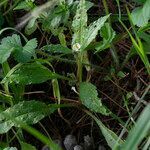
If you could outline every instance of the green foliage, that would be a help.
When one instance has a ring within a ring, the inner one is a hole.
[[[143,6],[141,7],[139,7],[133,10],[132,15],[131,13],[133,23],[138,26],[141,27],[145,26],[148,22],[150,18],[150,0],[146,0]]]
[[[38,139],[43,143],[49,147],[50,149],[55,150],[61,150],[61,149],[58,145],[54,143],[50,137],[48,138],[44,135],[39,132],[39,131],[34,128],[27,125],[20,123],[22,124],[20,124],[22,128],[31,134]],[[16,121],[15,121],[16,123],[18,122]]]
[[[81,0],[78,6],[75,17],[74,18],[72,25],[72,29],[74,33],[72,41],[72,46],[74,49],[74,45],[79,44],[80,46],[80,51],[86,50],[84,49],[94,40],[97,35],[98,31],[99,31],[106,21],[108,19],[109,15],[102,17],[92,23],[87,27],[87,10],[85,6],[85,1],[83,0]]]
[[[143,3],[147,0],[133,0],[133,1],[141,3]]]
[[[82,45],[81,50],[84,50],[95,38],[98,32],[104,24],[105,23],[109,16],[110,15],[105,16],[100,18],[96,21],[89,25],[89,27],[88,27],[84,36],[84,40]]]
[[[5,62],[5,60],[6,62],[12,52],[13,51],[16,49],[21,47],[20,37],[18,35],[14,35],[11,37],[3,38],[2,42],[1,40],[0,51],[0,62],[1,64]]]
[[[57,74],[52,72],[47,68],[41,64],[37,62],[33,62],[35,63],[29,63],[21,65],[22,66],[14,71],[15,72],[10,71],[2,81],[1,83],[11,83],[13,82],[17,84],[24,84],[22,85],[35,84],[42,83],[48,80],[57,78],[61,78],[61,76]]]
[[[134,30],[136,37],[135,39],[133,36],[121,20],[120,21],[120,22],[122,25],[126,30],[129,35],[133,45],[135,49],[137,54],[139,55],[145,66],[147,70],[148,74],[150,74],[150,65],[149,60],[147,56],[145,51],[144,50],[142,42],[138,35],[136,31]],[[127,7],[128,17],[129,15],[129,20],[131,23],[132,25],[132,20],[131,15]]]
[[[28,124],[34,124],[41,120],[42,119],[46,116],[54,112],[57,108],[58,107],[55,107],[49,106],[44,103],[38,101],[34,101],[35,100],[31,101],[24,101],[17,104],[9,108],[2,112],[0,112],[0,134],[6,133],[7,132],[14,126],[19,127],[19,125],[14,122],[14,119],[20,122]]]
[[[13,140],[17,138],[20,144],[21,150],[36,150],[36,148],[25,141],[22,130],[25,130],[53,150],[61,149],[51,140],[50,135],[48,138],[29,125],[37,123],[45,117],[51,115],[57,108],[61,117],[66,121],[63,117],[59,108],[62,106],[61,97],[68,101],[65,97],[66,92],[61,94],[63,86],[68,82],[62,82],[62,80],[68,80],[73,84],[68,85],[78,88],[75,92],[79,91],[79,98],[82,104],[87,108],[81,109],[94,119],[98,125],[109,147],[115,150],[121,149],[125,150],[132,149],[136,149],[139,144],[142,143],[142,147],[145,143],[144,150],[148,147],[149,143],[147,136],[150,129],[149,104],[145,109],[136,124],[133,116],[132,120],[135,124],[130,123],[124,126],[125,123],[113,111],[117,113],[112,107],[111,111],[101,103],[102,102],[98,95],[98,89],[90,81],[95,82],[95,73],[101,69],[98,58],[102,59],[105,53],[101,56],[97,53],[110,48],[111,53],[114,58],[114,62],[110,60],[107,64],[102,63],[103,71],[107,65],[106,72],[100,72],[100,78],[104,76],[105,84],[112,82],[117,87],[111,92],[118,97],[122,97],[123,101],[118,103],[117,99],[113,100],[110,96],[104,93],[112,102],[120,107],[122,112],[125,108],[129,114],[136,102],[130,100],[134,98],[132,93],[128,88],[124,88],[129,81],[126,84],[125,77],[129,77],[128,69],[129,65],[124,69],[127,61],[135,54],[139,55],[145,66],[147,72],[136,70],[138,74],[137,78],[142,82],[142,89],[147,85],[143,78],[150,73],[150,65],[148,57],[150,53],[149,48],[150,37],[149,32],[150,27],[148,23],[150,16],[150,0],[134,0],[130,5],[134,4],[141,7],[136,8],[131,15],[127,7],[128,19],[125,13],[126,21],[130,21],[132,27],[128,29],[122,21],[125,21],[121,17],[120,1],[116,0],[119,8],[119,21],[127,31],[125,32],[119,27],[118,29],[124,32],[118,35],[118,40],[114,39],[117,33],[112,28],[116,29],[116,24],[119,26],[116,14],[109,15],[109,9],[106,0],[102,0],[106,14],[98,19],[98,13],[95,18],[90,15],[91,11],[87,11],[94,5],[97,9],[97,5],[85,0],[52,0],[40,6],[36,6],[37,1],[31,0],[18,0],[9,4],[7,0],[1,0],[0,6],[3,6],[0,12],[0,28],[9,22],[13,24],[9,19],[13,17],[14,9],[16,15],[24,10],[23,12],[29,11],[29,13],[22,18],[20,23],[15,28],[9,27],[0,30],[0,34],[2,39],[0,43],[0,77],[1,81],[0,96],[0,134],[6,133],[6,142],[0,142],[0,147],[10,150],[15,150],[18,148],[10,147]],[[53,102],[46,104],[41,101],[31,100],[26,100],[25,95],[31,93],[26,93],[26,86],[31,88],[33,84],[40,84],[49,80],[52,81],[45,83],[51,87],[43,90],[49,92],[48,95],[52,96],[57,104],[48,104]],[[125,128],[129,133],[126,141],[122,141],[122,131],[119,137],[112,130],[108,128],[108,124],[104,125],[101,120],[94,116],[99,113],[110,119],[116,119],[121,123],[121,127]],[[124,51],[119,52],[120,58],[115,62],[116,55],[114,49],[123,45],[122,40],[126,42],[130,36],[133,46],[129,47],[131,43],[127,43],[126,48],[131,49],[121,67],[119,63],[114,68],[113,64],[123,59]],[[71,70],[68,66],[63,71],[56,67],[58,61],[70,62],[73,64]],[[10,29],[22,35],[13,34],[3,38],[2,33]],[[55,73],[55,69],[62,74],[72,74],[72,80]],[[29,41],[23,34],[32,34],[35,30],[39,30],[33,35]],[[40,42],[39,47],[37,40],[33,37],[37,34],[41,36],[37,38]],[[82,107],[79,102],[74,104],[79,108]],[[142,96],[141,101],[146,105],[147,103]],[[25,26],[25,31],[16,29]],[[12,137],[10,129],[16,134]],[[144,73],[140,77],[140,71]],[[112,85],[107,87],[111,89],[106,92],[111,90]],[[113,91],[119,91],[119,93],[113,93]],[[57,79],[62,79],[60,83]],[[24,42],[21,38],[21,35],[24,39]],[[101,41],[97,41],[99,37]],[[92,60],[96,56],[96,60]],[[123,83],[125,86],[121,87]],[[109,101],[105,103],[110,104]],[[6,21],[4,24],[4,18]],[[36,49],[38,45],[38,51]],[[137,87],[141,85],[140,83]],[[94,49],[95,51],[93,56]]]
[[[59,28],[60,24],[64,24],[64,26],[67,22],[69,18],[69,12],[70,14],[68,7],[70,6],[66,5],[68,4],[62,3],[56,7],[53,11],[47,13],[46,11],[45,15],[46,13],[45,18],[42,19],[42,26],[44,30],[49,31],[53,31],[51,32],[55,35],[58,35],[61,28]]]
[[[25,46],[22,46],[20,36],[15,34],[11,35],[13,36],[7,36],[7,37],[2,39],[0,46],[0,62],[1,64],[5,62],[10,57],[11,53],[18,62],[26,62],[30,61],[32,56],[34,56],[35,50],[36,46],[37,48],[37,43],[36,39],[33,39],[27,42]]]
[[[79,93],[80,99],[83,105],[84,105],[92,111],[95,112],[100,113],[104,115],[109,115],[109,114],[104,106],[103,106],[100,98],[98,98],[98,94],[96,88],[93,84],[87,82],[84,82],[80,83]]]
[[[90,113],[88,112],[86,112],[88,115],[92,117],[99,127],[101,131],[107,142],[107,143],[112,150],[116,145],[117,147],[118,147],[124,143],[125,142],[120,139],[119,138],[114,132],[107,128],[100,120]],[[117,140],[118,142],[117,144],[116,144]],[[119,139],[119,141],[118,140]]]
[[[21,142],[21,150],[36,150],[36,148],[30,144],[23,142]]]
[[[149,135],[150,127],[150,105],[147,105],[141,114],[137,121],[135,125],[129,133],[127,138],[125,142],[122,147],[123,150],[130,149],[137,149],[138,145],[140,144],[143,139],[144,138]]]
[[[50,44],[51,45],[47,45],[42,48],[42,50],[52,53],[60,54],[58,53],[62,54],[60,53],[65,54],[71,54],[72,52],[72,50],[59,44],[54,44],[56,45]]]
[[[37,46],[37,40],[35,39],[31,39],[31,40],[27,42],[25,46],[20,50],[21,49],[16,49],[15,53],[14,51],[14,56],[17,61],[20,62],[24,63],[30,61],[32,56],[35,56],[35,49]]]
[[[15,10],[19,10],[23,9],[28,11],[34,8],[35,7],[34,2],[34,0],[23,0],[25,1],[21,1],[14,9]]]
[[[17,148],[15,147],[8,147],[6,148],[2,149],[4,150],[17,150]]]
[[[85,32],[85,30],[87,26],[87,10],[85,6],[85,1],[83,0],[81,0],[78,5],[77,12],[76,10],[76,15],[74,17],[72,24],[72,30],[74,33],[72,41],[72,46],[77,43],[79,43],[81,46],[83,42],[85,37],[84,38]]]
[[[113,30],[109,24],[110,23],[105,23],[105,24],[101,29],[100,34],[103,39],[103,41],[102,41],[98,44],[96,46],[96,52],[98,52],[106,49],[110,47],[110,45],[116,34],[114,30]]]

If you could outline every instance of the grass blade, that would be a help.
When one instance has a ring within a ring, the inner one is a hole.
[[[148,133],[150,129],[150,103],[144,110],[137,121],[136,125],[135,126],[131,131],[128,136],[126,142],[124,144],[122,149],[124,150],[128,150],[133,149],[131,150],[137,149],[138,143],[139,145],[142,140]]]

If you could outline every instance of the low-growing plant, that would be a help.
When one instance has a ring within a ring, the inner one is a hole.
[[[0,92],[0,134],[7,134],[6,142],[0,142],[0,146],[3,149],[18,149],[14,147],[9,147],[12,140],[9,136],[11,130],[14,134],[13,138],[17,138],[18,141],[22,150],[27,149],[35,150],[36,147],[27,143],[23,134],[23,130],[25,130],[47,145],[53,150],[62,149],[52,141],[51,137],[48,138],[31,126],[39,122],[46,117],[58,110],[61,118],[68,122],[61,114],[61,107],[74,107],[74,104],[62,104],[61,99],[61,92],[59,80],[63,81],[67,81],[77,95],[81,106],[77,106],[93,119],[99,127],[107,143],[110,148],[116,150],[120,149],[125,150],[131,149],[135,150],[144,138],[147,140],[144,149],[148,148],[148,143],[147,132],[150,130],[149,105],[145,106],[145,108],[138,120],[137,123],[134,121],[135,126],[129,133],[127,140],[123,140],[121,133],[119,136],[106,126],[98,117],[96,113],[107,116],[111,116],[119,121],[122,126],[128,130],[128,121],[126,124],[105,105],[103,103],[98,93],[97,87],[92,82],[88,74],[92,69],[88,51],[92,50],[92,54],[96,54],[114,46],[113,40],[115,40],[116,33],[113,29],[110,20],[111,15],[107,9],[106,1],[103,1],[106,7],[106,15],[89,24],[87,11],[93,6],[93,3],[84,0],[76,1],[70,0],[50,1],[43,5],[39,6],[36,5],[35,1],[19,1],[14,5],[13,10],[16,11],[22,10],[30,11],[31,16],[25,16],[25,20],[18,25],[17,29],[23,26],[27,23],[25,27],[25,33],[30,35],[40,28],[44,32],[51,33],[53,36],[58,37],[59,44],[52,44],[48,41],[46,45],[39,46],[38,41],[35,37],[29,40],[20,32],[12,28],[6,28],[1,30],[0,33],[2,36],[6,30],[10,29],[17,32],[2,38],[0,44],[0,62],[2,69],[0,77],[2,90]],[[139,55],[147,70],[148,74],[150,74],[150,65],[147,55],[146,46],[149,41],[149,36],[146,32],[149,27],[147,26],[148,16],[144,24],[147,28],[142,27],[137,31],[133,25],[140,25],[133,18],[145,8],[149,0],[147,0],[139,12],[133,12],[131,15],[127,7],[130,24],[131,23],[135,36],[129,31],[120,18],[119,17],[120,22],[126,30],[133,44],[133,46],[122,65],[118,66],[120,61],[114,59],[119,57],[117,53],[113,58],[115,63],[118,62],[117,67],[112,69],[111,73],[105,77],[105,81],[113,80],[116,76],[120,79],[126,78],[126,74],[122,71],[118,71],[118,67],[123,68],[131,56],[136,53]],[[54,104],[33,99],[28,101],[25,97],[26,87],[36,84],[41,84],[47,82],[51,84],[53,91],[53,96],[56,100]],[[53,64],[54,60],[66,61],[69,62],[68,58],[70,58],[76,68],[76,72],[74,72],[70,75],[57,73]],[[129,115],[133,115],[128,108],[127,101],[134,95],[130,92],[126,92],[126,96],[122,96]],[[66,41],[65,31],[68,31],[71,37],[70,41]],[[95,42],[98,34],[101,38],[101,41]],[[141,103],[140,99],[137,105],[136,111],[138,110]],[[113,51],[112,53],[116,53],[115,48]],[[141,99],[147,94],[147,89],[145,94]],[[118,7],[119,5],[119,1],[117,1]],[[143,43],[141,39],[145,40]]]

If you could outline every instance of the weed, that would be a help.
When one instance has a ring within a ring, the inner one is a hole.
[[[31,127],[35,124],[40,124],[44,131],[49,134],[41,122],[49,117],[58,113],[61,118],[68,124],[68,128],[72,128],[70,121],[64,116],[62,112],[64,108],[68,114],[67,110],[72,109],[78,109],[95,121],[104,137],[107,144],[111,149],[116,150],[120,149],[125,150],[141,148],[145,150],[149,148],[149,141],[148,132],[150,128],[149,105],[146,99],[150,88],[147,77],[150,73],[150,65],[148,57],[149,53],[149,44],[150,40],[149,33],[150,0],[140,1],[140,0],[132,2],[136,7],[136,3],[141,4],[140,8],[135,8],[131,13],[130,6],[126,4],[126,9],[121,11],[121,5],[119,0],[115,2],[104,0],[102,2],[106,15],[99,17],[95,20],[89,21],[88,16],[93,7],[100,5],[84,0],[77,1],[69,0],[55,0],[49,1],[42,5],[38,6],[37,2],[33,0],[18,0],[9,5],[9,0],[0,0],[0,33],[1,37],[0,48],[0,62],[1,66],[0,75],[0,82],[1,86],[0,95],[0,132],[2,141],[0,141],[0,148],[5,150],[10,149],[16,150],[17,148],[35,150],[37,145],[31,144],[26,139],[27,132],[29,133],[53,150],[58,150],[62,148],[53,142],[53,137],[47,137],[41,132],[36,129],[37,126]],[[44,101],[43,97],[39,99],[36,97],[31,98],[26,96],[27,88],[31,89],[35,86],[36,91],[39,85],[41,89],[44,85],[45,96],[48,94],[53,99]],[[114,15],[109,8],[111,2],[117,4],[119,11],[117,21],[113,20]],[[117,50],[123,40],[131,41],[124,46],[129,48],[127,54],[123,53]],[[105,121],[107,118],[115,120],[116,124],[120,127],[115,134],[111,125]],[[128,87],[129,81],[128,79],[131,72],[131,80],[136,78],[137,85],[132,91]],[[26,12],[27,14],[21,18],[18,24],[13,19],[13,15],[17,15],[18,12],[22,13]],[[128,118],[122,119],[119,115],[120,109],[124,110],[123,115],[126,114]],[[142,66],[139,71],[131,69],[136,68],[139,60],[138,55],[141,60],[140,67]],[[126,14],[126,18],[127,24],[122,18],[122,12]],[[104,58],[102,63],[95,57]],[[102,66],[104,72],[100,71],[100,62]],[[14,145],[13,140],[17,140],[18,145]],[[6,24],[13,26],[3,28]],[[115,28],[124,32],[120,34]],[[104,90],[98,87],[103,87],[102,82],[104,83]],[[106,97],[99,94],[100,90]],[[96,79],[94,83],[94,75],[97,74]],[[81,113],[81,118],[79,122],[84,118]],[[115,105],[119,106],[119,110],[117,110]],[[128,136],[122,136],[127,132]],[[95,58],[93,63],[91,58]],[[58,63],[61,67],[57,68]],[[126,27],[131,24],[130,28]],[[134,57],[137,53],[138,57]],[[70,99],[65,95],[69,95]],[[108,57],[110,52],[111,57]],[[69,89],[63,87],[69,87]]]

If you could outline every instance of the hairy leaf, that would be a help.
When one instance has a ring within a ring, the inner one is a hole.
[[[32,56],[34,55],[35,49],[37,46],[37,41],[36,39],[32,39],[26,43],[27,44],[23,47],[21,43],[21,40],[19,35],[14,34],[11,36],[7,36],[7,37],[2,39],[0,46],[0,63],[3,63],[10,57],[11,53],[12,53],[15,59],[19,62],[25,62],[30,61]]]
[[[54,35],[58,35],[59,34],[59,30],[62,30],[60,29],[64,27],[60,27],[61,24],[66,25],[66,24],[68,21],[70,13],[68,9],[66,8],[68,8],[67,4],[63,3],[60,4],[62,5],[59,5],[52,11],[47,12],[46,16],[45,14],[46,18],[44,19],[42,19],[42,25],[43,29],[47,31],[51,31]]]
[[[35,84],[42,83],[48,80],[57,78],[61,78],[61,76],[57,74],[50,71],[49,69],[42,65],[38,63],[29,63],[27,64],[23,64],[20,68],[16,70],[12,73],[10,74],[9,72],[6,76],[2,81],[1,83],[5,83],[8,82],[10,83],[15,82],[17,84],[24,84],[22,85]]]
[[[20,62],[24,63],[30,61],[32,56],[35,54],[35,49],[37,46],[37,40],[35,39],[31,39],[31,40],[27,42],[25,46],[21,49],[15,51],[14,56],[17,61]]]
[[[28,11],[34,8],[34,3],[31,1],[23,1],[19,3],[14,9],[15,10],[19,10],[23,9]]]
[[[4,150],[17,150],[17,148],[15,147],[8,147],[6,148],[2,149]]]
[[[0,62],[1,64],[5,62],[10,56],[12,52],[18,49],[21,49],[21,41],[20,36],[19,36],[15,34],[11,35],[13,36],[9,36],[7,37],[2,39],[0,46]]]
[[[106,21],[108,19],[109,15],[99,18],[96,22],[95,20],[92,24],[91,23],[87,29],[85,34],[84,35],[84,40],[81,47],[81,50],[83,50],[94,40],[97,35],[98,31],[99,31]]]
[[[55,107],[49,106],[42,102],[36,101],[32,100],[34,101],[24,101],[17,104],[11,107],[0,113],[0,134],[6,133],[7,132],[14,126],[19,127],[19,125],[15,123],[14,119],[20,122],[28,124],[34,124],[41,120],[42,119],[46,116],[54,112],[57,108],[58,107]]]
[[[72,29],[74,33],[72,41],[72,46],[77,43],[79,43],[81,46],[83,43],[84,37],[86,30],[85,32],[87,25],[87,10],[85,6],[85,0],[81,0],[78,5],[78,6],[75,17],[74,18],[72,24]]]
[[[103,105],[102,106],[101,100],[102,99],[98,98],[98,94],[96,88],[93,84],[87,82],[83,82],[80,84],[79,93],[80,99],[83,105],[84,105],[92,111],[94,112],[101,113],[105,115],[108,115],[109,114]]]
[[[47,45],[42,48],[42,49],[51,53],[59,53],[68,54],[72,53],[72,50],[67,47],[65,47],[59,44],[55,45],[51,44],[49,45]]]

